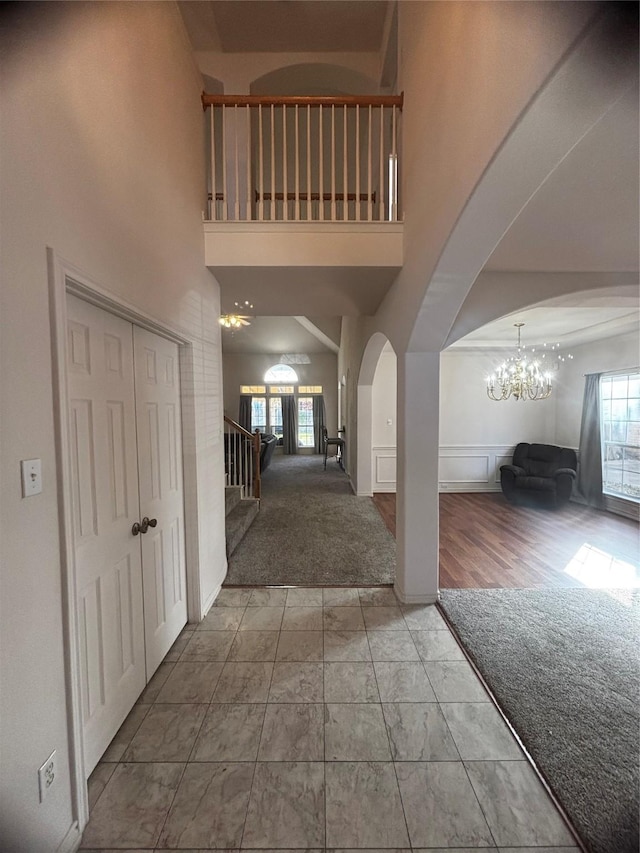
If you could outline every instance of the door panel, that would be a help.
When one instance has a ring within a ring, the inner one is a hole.
[[[138,448],[140,516],[157,520],[157,526],[141,536],[142,546],[146,655],[148,678],[155,671],[177,637],[187,618],[185,573],[181,427],[177,345],[148,331],[134,326],[134,347]]]
[[[73,513],[80,653],[82,666],[82,695],[86,772],[90,773],[146,684],[144,646],[142,572],[140,540],[131,533],[132,524],[139,519],[132,324],[69,295],[67,341]]]

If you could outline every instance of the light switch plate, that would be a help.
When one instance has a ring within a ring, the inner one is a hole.
[[[42,480],[41,459],[21,460],[22,484],[22,492],[24,498],[42,493]]]

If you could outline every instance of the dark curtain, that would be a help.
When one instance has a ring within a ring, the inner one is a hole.
[[[241,395],[239,401],[239,411],[238,422],[240,426],[250,432],[252,431],[251,424],[252,395]]]
[[[296,401],[294,395],[282,395],[283,439],[283,453],[288,455],[297,454],[298,450],[297,433],[297,420]]]
[[[323,395],[317,395],[313,397],[313,419],[314,441],[315,453],[324,453],[323,430],[325,426],[325,411]]]
[[[579,449],[579,467],[577,488],[588,505],[598,508],[603,507],[602,480],[602,457],[600,423],[600,392],[599,388],[600,374],[588,374],[585,379],[585,383]]]

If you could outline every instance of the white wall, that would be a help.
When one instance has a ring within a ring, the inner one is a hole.
[[[181,332],[194,346],[192,413],[195,423],[193,442],[185,448],[185,462],[198,473],[197,495],[187,496],[187,517],[197,516],[201,539],[190,557],[199,561],[202,573],[201,598],[211,597],[225,570],[222,454],[220,450],[221,388],[218,285],[204,266],[201,216],[204,192],[201,86],[174,3],[20,3],[3,10],[1,163],[2,303],[2,491],[2,555],[0,645],[2,654],[0,835],[3,852],[51,853],[69,833],[72,820],[62,626],[62,588],[53,425],[52,370],[46,250],[49,246],[105,289]],[[27,500],[20,497],[19,459],[42,458],[44,492]],[[58,775],[43,805],[38,802],[37,770],[53,749],[57,749]]]
[[[264,377],[267,370],[278,362],[278,356],[271,354],[225,354],[223,360],[224,390],[224,413],[234,420],[238,419],[239,407],[240,385],[265,384]],[[337,358],[334,353],[309,353],[310,363],[291,365],[298,375],[299,385],[322,385],[328,429],[330,434],[334,435],[337,428]]]
[[[559,376],[556,417],[555,444],[577,448],[579,443],[584,387],[584,374],[618,370],[640,366],[640,341],[637,332],[570,348],[574,360],[564,362]]]

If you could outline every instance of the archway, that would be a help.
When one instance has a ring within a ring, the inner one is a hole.
[[[378,487],[384,479],[389,483],[388,491],[395,491],[396,482],[396,364],[395,351],[385,335],[381,333],[376,333],[369,339],[362,358],[357,387],[357,461],[356,472],[357,494],[371,496],[374,490],[376,481],[374,466],[381,464],[385,470],[381,472]],[[379,440],[375,443],[376,433],[378,438],[386,436],[386,453],[382,452],[379,457],[387,461],[377,463],[374,457],[374,447],[380,446],[381,452],[385,449]],[[386,353],[393,358],[393,363],[388,365],[383,377],[379,370]],[[386,383],[388,387],[388,395],[385,401],[381,395],[381,385]],[[392,420],[392,424],[386,424],[386,420]],[[392,428],[385,431],[385,426]]]

